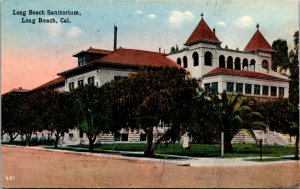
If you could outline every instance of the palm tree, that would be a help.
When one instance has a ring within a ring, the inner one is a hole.
[[[233,93],[229,95],[224,91],[221,95],[221,99],[218,100],[219,121],[222,128],[221,128],[224,133],[224,149],[225,153],[233,153],[234,151],[231,142],[233,138],[240,130],[240,129],[244,129],[248,130],[251,135],[256,139],[254,134],[251,128],[255,126],[264,127],[263,122],[260,122],[261,114],[257,112],[252,111],[250,107],[246,105],[244,100],[241,98],[242,96],[241,94]]]

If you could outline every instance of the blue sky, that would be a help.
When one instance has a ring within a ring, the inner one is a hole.
[[[216,29],[216,34],[223,46],[227,45],[229,48],[242,50],[246,45],[256,30],[256,23],[260,24],[260,30],[270,43],[279,38],[287,40],[290,47],[292,47],[293,33],[299,28],[298,19],[298,0],[292,0],[187,0],[149,1],[137,0],[133,1],[99,0],[2,0],[1,15],[2,25],[1,29],[2,61],[2,91],[8,90],[15,87],[32,88],[57,77],[56,73],[72,67],[76,66],[76,59],[71,55],[81,50],[85,50],[91,46],[95,48],[112,49],[113,45],[113,24],[118,26],[118,47],[158,51],[159,47],[169,52],[171,47],[177,44],[181,49],[201,18],[200,14],[204,13],[204,18],[209,26]],[[58,20],[62,17],[70,17],[71,23],[67,24],[21,24],[22,16],[12,15],[13,10],[29,11],[29,9],[36,10],[80,10],[81,16],[28,16],[24,18],[54,18]],[[32,79],[34,73],[37,78]]]

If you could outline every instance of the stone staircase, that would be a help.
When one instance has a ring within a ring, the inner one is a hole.
[[[279,133],[273,131],[269,131],[265,132],[261,130],[253,130],[257,140],[263,139],[263,144],[268,145],[293,145],[295,141],[294,140],[290,141],[289,137],[290,136]],[[233,145],[235,143],[256,143],[256,140],[251,136],[245,132],[241,130],[238,134],[236,134],[232,141]]]
[[[251,136],[249,135],[245,132],[241,130],[242,131],[240,131],[236,134],[232,140],[231,144],[232,143],[234,144],[239,143],[256,143],[255,139]]]
[[[293,144],[292,141],[290,141],[287,137],[286,138],[283,134],[272,131],[269,131],[265,133],[265,137],[267,140],[266,144],[275,145],[273,144],[278,145],[291,145]]]

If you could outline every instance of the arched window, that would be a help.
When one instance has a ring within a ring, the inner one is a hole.
[[[235,60],[235,69],[237,70],[241,70],[241,66],[240,59],[238,56]]]
[[[263,60],[262,63],[262,68],[268,70],[269,70],[269,64],[267,60]]]
[[[194,61],[194,66],[198,66],[199,64],[199,56],[197,52],[194,52],[192,56]]]
[[[207,66],[212,66],[212,60],[213,56],[211,52],[207,51],[204,55],[204,64]]]
[[[183,67],[186,68],[188,67],[188,61],[186,56],[184,56],[183,59]]]
[[[225,68],[225,58],[222,54],[219,58],[219,68]]]
[[[243,70],[248,70],[248,59],[244,58],[243,61],[243,66],[242,64]]]
[[[177,64],[181,66],[181,58],[177,58]]]
[[[250,69],[248,70],[252,71],[255,71],[255,66],[256,62],[253,58],[250,62]]]
[[[233,59],[230,55],[227,59],[227,69],[233,69]]]

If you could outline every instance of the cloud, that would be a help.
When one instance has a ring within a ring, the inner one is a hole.
[[[245,28],[248,27],[253,23],[253,19],[249,16],[243,16],[239,18],[233,22],[235,25],[241,28]]]
[[[59,36],[62,31],[63,26],[61,25],[63,24],[57,23],[58,24],[52,23],[54,24],[43,24],[43,28],[45,29],[48,34],[49,35],[53,37]]]
[[[151,19],[155,19],[157,16],[154,14],[148,14],[148,16],[147,17]]]
[[[169,18],[169,23],[172,28],[178,28],[182,25],[181,24],[187,21],[192,21],[195,17],[193,13],[189,11],[182,12],[177,10],[173,10],[170,15]]]
[[[66,32],[67,37],[74,37],[74,38],[84,33],[83,32],[80,28],[79,28],[75,26],[72,26],[67,32],[67,34]]]
[[[223,27],[226,27],[226,23],[222,21],[218,21],[218,24]]]
[[[140,15],[144,13],[143,12],[142,10],[136,10],[135,13],[136,14]]]

